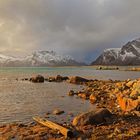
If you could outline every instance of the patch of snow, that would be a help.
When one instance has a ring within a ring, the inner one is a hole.
[[[118,52],[122,49],[120,48],[108,48],[104,50],[104,52],[111,51]]]
[[[136,55],[135,55],[131,52],[129,52],[125,51],[125,54],[121,55],[120,55],[123,62],[127,57],[136,57]]]
[[[110,55],[115,57],[116,60],[119,56],[121,49],[122,48],[107,48],[109,49],[105,49],[104,52],[105,53],[110,54]],[[104,61],[106,60],[105,56],[103,57]]]
[[[139,48],[133,44],[132,43],[133,48],[139,53],[140,53],[140,48]]]

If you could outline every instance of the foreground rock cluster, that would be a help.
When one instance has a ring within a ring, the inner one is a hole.
[[[74,140],[81,139],[85,140],[87,139],[91,140],[114,139],[127,139],[125,140],[134,139],[140,139],[140,79],[132,80],[118,81],[106,80],[106,81],[94,79],[95,80],[89,80],[78,76],[70,77],[65,77],[58,75],[54,77],[45,78],[39,75],[31,79],[30,81],[34,82],[44,82],[45,80],[49,82],[61,82],[66,81],[73,84],[80,84],[86,87],[79,91],[70,90],[68,94],[70,96],[76,96],[81,99],[88,100],[93,104],[97,106],[96,110],[88,111],[77,116],[73,120],[70,125],[64,126],[75,132],[73,138],[69,138]],[[29,139],[36,139],[41,140],[52,139],[50,140],[57,139],[67,139],[57,132],[48,128],[35,123],[31,124],[26,124],[28,125],[23,124],[21,125],[17,124],[9,125],[5,125],[0,127],[0,138],[4,138],[6,139],[10,138]],[[56,114],[61,111],[57,110],[53,112]],[[60,124],[63,126],[65,124]]]
[[[76,92],[71,90],[68,94],[70,96],[77,96],[83,99],[89,100],[92,104],[94,104],[99,108],[105,108],[100,110],[96,112],[94,111],[88,112],[80,115],[74,119],[73,124],[79,129],[83,132],[89,133],[91,128],[93,131],[89,134],[89,135],[95,138],[93,139],[100,139],[104,138],[109,139],[139,139],[140,131],[140,79],[133,80],[117,81],[108,80],[108,81],[97,80],[95,79],[96,80],[91,80],[88,82],[83,83],[86,87],[80,91],[76,91]],[[103,125],[96,127],[98,126],[94,124],[101,124]],[[97,112],[100,112],[99,115]],[[94,127],[95,130],[93,130]]]
[[[125,81],[117,81],[107,80],[109,81],[94,80],[87,82],[83,83],[86,85],[86,88],[81,91],[75,92],[71,90],[68,94],[71,96],[74,95],[76,95],[81,98],[85,99],[89,99],[91,103],[95,103],[100,107],[105,107],[110,109],[114,112],[120,112],[121,109],[123,113],[124,112],[133,112],[140,111],[140,80],[129,80],[129,79]]]

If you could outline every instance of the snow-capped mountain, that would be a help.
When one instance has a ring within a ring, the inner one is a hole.
[[[104,51],[95,61],[90,64],[95,65],[140,65],[140,39],[138,39],[131,41],[126,44],[121,48],[112,48],[104,50]]]
[[[23,58],[22,58],[7,56],[0,54],[0,66],[34,66],[32,67],[37,66],[68,66],[77,65],[81,65],[84,63],[80,63],[76,61],[70,56],[65,56],[59,55],[53,51],[37,51],[35,52],[30,55]]]

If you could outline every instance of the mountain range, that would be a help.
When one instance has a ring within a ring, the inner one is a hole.
[[[58,55],[56,52],[52,51],[37,51],[33,53],[32,54],[27,56],[23,58],[17,57],[13,57],[1,54],[0,55],[0,66],[3,67],[30,67],[47,66],[66,66],[83,65],[84,63],[77,62],[77,61],[72,58],[73,57],[66,55],[68,56]]]
[[[25,57],[14,57],[6,55],[0,54],[0,67],[34,67],[53,66],[75,66],[86,65],[85,63],[79,62],[75,60],[75,59],[68,55],[60,55],[53,51],[36,51],[32,53],[32,54]],[[127,43],[120,48],[113,48],[105,49],[101,55],[94,61],[90,64],[93,65],[120,65],[124,66],[131,65],[140,65],[140,38],[138,39],[136,39]]]
[[[123,46],[120,48],[115,48],[105,49],[101,55],[94,61],[90,64],[93,65],[140,65],[140,38],[135,40],[134,40],[127,43]]]

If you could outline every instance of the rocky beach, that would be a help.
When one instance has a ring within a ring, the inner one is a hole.
[[[140,140],[140,26],[140,0],[63,0],[0,0],[0,93],[0,140]]]
[[[60,82],[77,85],[83,86],[82,90],[75,90],[71,89],[66,95],[74,98],[78,98],[78,100],[87,100],[92,104],[96,106],[96,108],[92,110],[87,110],[86,112],[82,112],[75,116],[67,110],[67,112],[71,117],[71,121],[69,122],[58,123],[56,120],[55,123],[67,129],[71,130],[73,134],[72,134],[70,138],[64,136],[58,131],[42,125],[36,122],[37,121],[33,121],[26,123],[15,123],[5,124],[0,126],[0,139],[4,140],[19,139],[28,140],[32,139],[39,140],[44,140],[49,139],[51,140],[56,139],[60,140],[67,139],[79,140],[94,139],[100,140],[105,139],[140,139],[140,83],[140,79],[136,79],[132,80],[129,79],[125,80],[106,80],[88,79],[78,76],[62,76],[60,75],[48,77],[44,77],[41,75],[35,75],[34,77],[18,79],[15,80],[20,81],[26,82],[27,81],[33,82],[35,84],[39,83],[44,84],[44,82],[54,82],[52,83]],[[65,112],[61,108],[55,110],[52,112],[46,112],[46,116],[43,117],[49,120],[53,114],[54,114],[61,118],[61,115]]]

